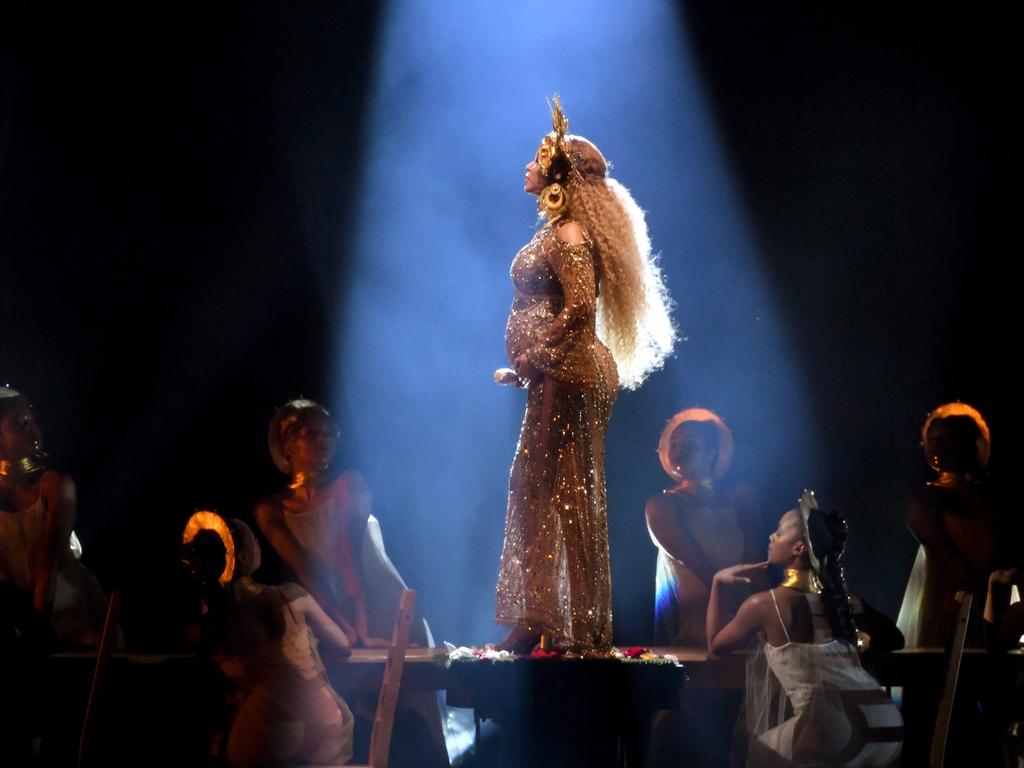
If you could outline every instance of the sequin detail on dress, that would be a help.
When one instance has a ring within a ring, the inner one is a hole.
[[[531,627],[578,651],[607,649],[611,643],[611,597],[604,467],[605,437],[618,383],[614,360],[596,335],[597,270],[591,241],[578,245],[563,242],[555,232],[565,219],[550,222],[517,254],[510,271],[516,291],[506,329],[506,350],[511,364],[522,353],[545,376],[529,386],[526,411],[511,473],[505,536],[496,595],[496,623]]]

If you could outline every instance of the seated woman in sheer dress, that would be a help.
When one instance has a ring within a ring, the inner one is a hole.
[[[231,714],[223,750],[231,768],[292,764],[342,764],[352,757],[354,718],[347,704],[331,686],[317,647],[323,643],[337,655],[348,656],[351,647],[346,635],[301,586],[293,583],[271,586],[258,583],[251,576],[262,560],[259,546],[250,528],[240,520],[225,521],[212,512],[198,512],[191,518],[185,532],[186,547],[193,546],[192,552],[205,545],[208,551],[197,557],[188,555],[201,581],[223,584],[222,592],[209,604],[204,623],[204,641],[216,659],[230,689]],[[220,548],[208,546],[213,531],[219,539]]]
[[[746,718],[748,738],[748,766],[897,766],[902,746],[902,718],[896,706],[861,665],[857,649],[857,629],[853,622],[841,562],[847,536],[846,522],[837,513],[821,511],[811,492],[805,492],[798,508],[785,512],[769,541],[767,562],[738,565],[717,572],[713,580],[707,620],[707,641],[711,652],[722,653],[757,646],[748,660]],[[778,587],[748,597],[734,614],[729,610],[726,593],[731,588],[748,586],[752,578],[764,573],[770,564],[782,569],[785,577]]]

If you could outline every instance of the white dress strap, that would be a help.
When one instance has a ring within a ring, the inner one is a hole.
[[[791,642],[790,636],[781,615],[777,601],[773,590],[768,590],[771,597],[781,626],[785,635],[787,643]]]

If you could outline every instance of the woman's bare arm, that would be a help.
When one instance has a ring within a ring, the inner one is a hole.
[[[279,502],[277,498],[271,497],[257,504],[254,515],[258,526],[275,551],[299,578],[303,585],[327,614],[344,632],[352,637],[357,637],[355,629],[335,601],[328,585],[324,579],[325,567],[313,556],[300,546],[283,521]]]
[[[351,642],[347,635],[327,614],[324,610],[311,595],[307,594],[293,602],[292,606],[300,610],[311,628],[318,639],[333,646],[345,655],[349,655],[351,651]]]
[[[77,510],[77,501],[75,485],[71,477],[55,470],[47,470],[39,480],[39,489],[45,512],[43,538],[39,541],[33,580],[32,595],[34,607],[42,614],[48,613],[52,604],[55,566],[61,547],[67,547]]]
[[[645,506],[645,512],[649,533],[654,543],[674,559],[682,563],[705,584],[709,587],[715,574],[715,569],[683,522],[679,520],[672,506],[672,502],[664,494],[650,498]]]
[[[713,576],[706,623],[706,633],[709,652],[716,654],[723,653],[743,648],[749,639],[764,627],[764,593],[760,593],[745,600],[734,616],[727,606],[725,590],[730,586],[743,584],[749,585],[752,577],[766,569],[767,563],[743,564],[721,570]]]
[[[1004,651],[1016,645],[1024,631],[1024,602],[1010,607],[1011,588],[1016,584],[1019,588],[1024,586],[1024,572],[1016,568],[995,571],[989,576],[986,600],[983,617],[989,630],[991,650]]]

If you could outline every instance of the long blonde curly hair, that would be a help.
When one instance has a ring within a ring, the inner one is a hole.
[[[663,281],[657,258],[651,251],[651,244],[643,212],[625,187],[608,176],[608,163],[594,144],[581,136],[569,135],[566,139],[572,156],[573,176],[568,180],[569,198],[567,216],[579,223],[594,244],[599,284],[597,327],[599,336],[613,354],[622,387],[635,390],[653,371],[660,369],[672,351],[676,340],[676,333],[671,317],[672,304]]]

